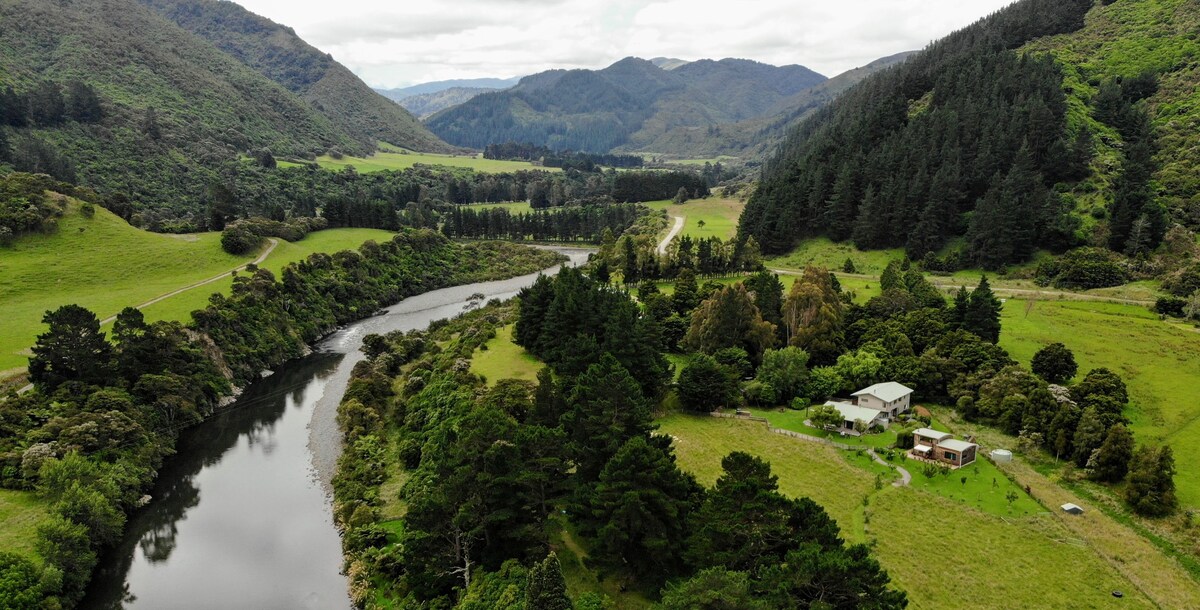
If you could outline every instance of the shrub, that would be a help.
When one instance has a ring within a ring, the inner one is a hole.
[[[243,227],[238,225],[233,225],[225,229],[222,233],[221,243],[223,250],[231,254],[238,255],[248,254],[256,249],[261,245],[263,238]]]
[[[1105,249],[1091,247],[1072,250],[1059,258],[1043,262],[1038,266],[1037,275],[1038,283],[1066,289],[1088,289],[1118,286],[1129,282],[1129,275],[1117,261],[1117,255]]]

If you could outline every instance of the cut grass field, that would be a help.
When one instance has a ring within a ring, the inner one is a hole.
[[[732,237],[736,234],[738,220],[745,204],[735,199],[712,196],[705,199],[694,199],[682,204],[676,204],[670,201],[658,201],[645,203],[653,210],[665,210],[670,216],[683,216],[685,220],[684,228],[681,234],[700,239],[715,237],[726,240]]]
[[[0,490],[0,550],[12,552],[41,563],[34,550],[37,526],[48,518],[46,503],[31,492]]]
[[[258,255],[232,256],[220,248],[220,234],[164,235],[139,230],[98,206],[94,218],[84,218],[73,202],[55,234],[24,236],[0,255],[0,355],[0,379],[24,368],[36,335],[44,331],[41,321],[44,312],[72,302],[92,310],[102,319],[118,313],[122,308],[143,303],[161,295],[229,271],[255,259]],[[295,244],[281,241],[262,266],[278,273],[286,263],[306,258],[311,253],[356,247],[367,239],[387,239],[391,234],[385,231],[354,229],[337,229],[318,232]],[[203,306],[214,291],[228,292],[232,279],[225,279],[187,291],[145,309],[147,318],[185,320],[193,310]]]
[[[484,344],[485,349],[477,350],[471,359],[471,372],[483,376],[490,385],[501,379],[516,379],[536,381],[538,372],[544,366],[539,360],[512,341],[513,325],[508,325],[497,330],[497,336]]]
[[[345,156],[337,160],[327,155],[319,157],[315,160],[319,166],[326,169],[338,170],[348,167],[354,167],[359,173],[366,173],[389,170],[401,170],[410,168],[417,164],[464,168],[486,173],[498,173],[537,169],[555,172],[562,170],[556,168],[547,168],[520,161],[508,161],[485,159],[480,155],[470,156],[445,155],[428,153],[421,153],[390,147],[366,158]]]
[[[1131,407],[1127,412],[1139,441],[1155,440],[1168,442],[1175,452],[1178,471],[1175,478],[1181,503],[1186,507],[1200,507],[1200,404],[1195,397],[1195,389],[1200,378],[1200,333],[1189,327],[1164,323],[1143,307],[1105,303],[1066,301],[1028,301],[1008,299],[1002,313],[1001,345],[1018,361],[1027,365],[1036,351],[1049,343],[1062,342],[1074,352],[1080,370],[1079,379],[1091,368],[1107,367],[1122,376],[1130,392]]]
[[[874,489],[874,474],[853,460],[854,454],[770,433],[760,424],[735,420],[675,415],[660,420],[660,432],[673,437],[680,465],[708,486],[720,475],[720,459],[731,451],[746,451],[770,461],[784,494],[809,497],[826,507],[851,542],[872,541],[875,545],[874,552],[898,586],[907,591],[913,608],[1012,607],[1088,608],[1093,607],[1155,607],[1135,586],[1069,531],[1056,516],[1035,510],[1037,516],[998,515],[978,510],[967,503],[921,487]],[[1126,597],[1115,600],[1110,592],[1120,589]],[[1019,502],[1034,502],[1023,495]]]

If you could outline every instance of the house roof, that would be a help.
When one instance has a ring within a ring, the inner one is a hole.
[[[897,382],[886,382],[884,383],[879,383],[853,393],[851,396],[870,395],[886,402],[890,402],[901,399],[913,393],[913,390]]]
[[[868,424],[879,418],[884,413],[876,409],[858,406],[847,403],[830,401],[825,404],[831,406],[838,410],[845,421],[854,421],[861,420]]]
[[[938,431],[927,428],[917,428],[913,433],[924,438],[930,438],[939,441],[952,437],[953,435],[947,432]]]
[[[938,445],[941,448],[961,452],[978,446],[976,444],[956,439],[941,440]]]
[[[912,449],[919,453],[927,453],[932,451],[932,447],[925,445],[917,445]]]

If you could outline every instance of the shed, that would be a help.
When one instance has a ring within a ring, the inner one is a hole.
[[[999,463],[1007,463],[1012,461],[1013,455],[1011,451],[1004,449],[995,449],[990,452],[990,455],[993,461]]]
[[[1075,504],[1071,503],[1066,503],[1061,506],[1062,510],[1070,514],[1077,515],[1083,514],[1084,512],[1083,508]]]

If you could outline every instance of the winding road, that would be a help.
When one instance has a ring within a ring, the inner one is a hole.
[[[684,229],[685,217],[681,216],[671,216],[674,220],[674,224],[668,233],[659,244],[657,248],[657,253],[660,255],[665,255],[670,242]]]
[[[266,250],[253,261],[209,278],[189,285],[159,296],[140,304],[133,306],[139,310],[190,290],[214,283],[227,277],[232,273],[242,271],[250,265],[259,265],[268,257],[279,244],[278,238],[268,238],[270,244]],[[115,321],[117,315],[112,315],[101,320],[99,324],[104,325]],[[28,384],[18,390],[18,394],[23,394],[33,389],[33,384]]]

